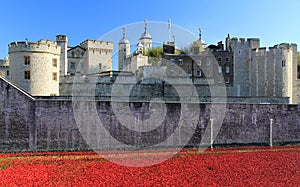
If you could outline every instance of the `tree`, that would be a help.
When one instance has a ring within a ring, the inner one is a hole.
[[[203,51],[203,46],[201,42],[197,40],[198,41],[195,41],[189,45],[181,48],[180,53],[181,54],[189,54],[194,53],[194,48],[198,48],[199,49],[197,53]]]
[[[163,52],[163,48],[161,46],[157,47],[151,48],[143,52],[143,55],[150,57],[162,58]]]
[[[155,47],[147,50],[143,52],[143,55],[148,56],[148,63],[153,66],[157,66],[160,65],[162,59],[163,53],[163,48],[159,46],[160,47]]]

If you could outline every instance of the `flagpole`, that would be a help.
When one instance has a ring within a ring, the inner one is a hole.
[[[171,42],[171,20],[169,17],[168,22],[168,41]]]

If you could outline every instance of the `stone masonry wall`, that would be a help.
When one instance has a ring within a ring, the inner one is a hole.
[[[0,78],[0,151],[38,151],[61,150],[84,150],[90,148],[80,134],[83,134],[91,139],[95,139],[95,143],[101,148],[116,148],[115,145],[109,143],[104,131],[101,131],[97,124],[86,128],[77,126],[75,121],[72,101],[68,100],[33,98],[13,85]],[[219,132],[215,132],[217,136],[214,142],[216,144],[228,144],[239,143],[243,144],[260,143],[268,144],[269,140],[269,123],[271,118],[274,118],[273,131],[273,143],[280,143],[300,142],[300,105],[241,104],[215,104],[218,108],[222,106],[226,108],[225,118]],[[196,128],[193,136],[188,144],[197,147],[202,140],[202,144],[209,145],[210,138],[204,136],[205,131],[210,130],[210,116],[212,108],[212,104],[196,103],[190,103],[185,107],[179,103],[173,102],[166,103],[166,116],[157,129],[148,133],[138,133],[132,130],[129,130],[124,127],[112,109],[113,102],[109,101],[77,101],[75,107],[80,108],[81,116],[90,112],[91,107],[96,106],[94,112],[100,119],[107,132],[120,141],[126,144],[141,146],[155,145],[171,134],[178,126],[178,121],[183,110],[192,116],[196,115],[198,110],[200,115],[195,117],[197,117]],[[134,102],[130,103],[122,102],[118,102],[122,107],[117,108],[123,113],[123,107],[129,106],[130,112],[135,116],[139,116],[137,122],[131,126],[137,130],[139,125],[143,125],[143,121],[151,117],[150,102]],[[179,145],[181,140],[185,138],[190,130],[190,124],[186,124],[180,127],[180,134],[173,137],[167,145]],[[90,121],[96,120],[91,118],[86,121],[80,121],[83,125]],[[160,105],[160,102],[153,105]],[[214,123],[214,127],[218,125]]]
[[[14,85],[10,84],[4,79],[0,78],[0,114],[0,151],[16,151],[31,150],[34,148],[34,144],[33,140],[34,136],[34,126],[35,122],[34,105],[33,98],[31,97],[21,90],[17,89]]]

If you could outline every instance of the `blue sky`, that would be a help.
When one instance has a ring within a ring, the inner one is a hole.
[[[261,46],[272,46],[278,43],[284,42],[300,44],[300,1],[296,0],[253,0],[243,1],[233,0],[221,1],[202,0],[180,1],[175,0],[171,1],[167,0],[137,1],[93,1],[89,0],[81,1],[76,0],[70,1],[55,0],[47,1],[34,0],[30,1],[17,0],[11,1],[5,0],[0,3],[1,7],[0,14],[0,58],[6,57],[8,49],[7,45],[11,42],[16,41],[24,41],[26,37],[31,41],[36,41],[42,38],[54,40],[57,34],[65,34],[69,36],[69,45],[77,45],[86,39],[98,39],[107,33],[121,26],[137,22],[141,22],[145,19],[153,21],[167,22],[171,17],[172,23],[182,27],[198,35],[198,28],[202,27],[202,37],[209,45],[225,39],[228,32],[232,37],[259,37],[261,40]]]

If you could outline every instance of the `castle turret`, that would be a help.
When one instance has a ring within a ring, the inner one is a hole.
[[[61,47],[60,65],[60,76],[62,76],[67,75],[68,71],[68,61],[67,57],[68,41],[68,37],[65,35],[57,35],[56,38],[57,45]]]
[[[237,96],[249,96],[251,88],[250,90],[251,85],[249,83],[249,68],[251,56],[251,49],[255,49],[260,47],[260,40],[257,38],[248,38],[247,41],[244,37],[239,39],[235,37],[230,40],[229,41],[229,37],[227,37],[226,40],[226,47],[230,49],[233,53],[234,65],[234,94]]]
[[[29,92],[31,94],[35,96],[42,96],[59,95],[59,75],[60,63],[61,47],[57,45],[56,41],[46,40],[41,40],[37,42],[14,42],[9,44],[10,74],[10,80],[18,86]]]
[[[144,20],[145,25],[144,29],[144,33],[141,36],[139,40],[139,44],[140,43],[144,46],[144,50],[146,50],[152,48],[152,38],[150,34],[148,33],[147,28],[148,30],[147,26],[148,28],[147,20]]]
[[[126,31],[124,27],[122,28],[123,30],[123,36],[121,40],[119,41],[118,46],[118,69],[120,70],[124,70],[125,66],[126,57],[130,55],[130,43],[128,39],[126,37]]]

